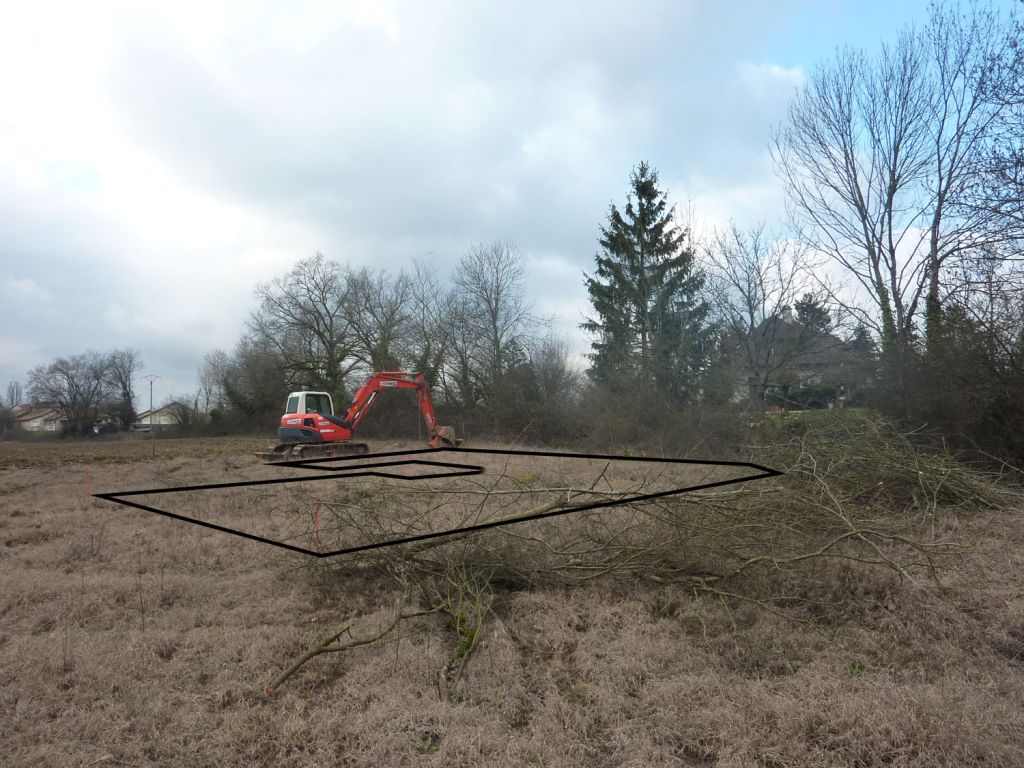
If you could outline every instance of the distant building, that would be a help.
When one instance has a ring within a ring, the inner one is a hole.
[[[798,391],[811,387],[829,386],[835,389],[834,401],[828,405],[842,405],[848,396],[869,384],[876,366],[871,351],[856,343],[842,340],[833,334],[812,329],[800,323],[791,311],[764,321],[750,336],[760,347],[758,370],[753,370],[749,364],[742,368],[740,388],[744,399],[785,400],[799,400]]]
[[[190,406],[178,401],[171,401],[158,408],[143,411],[138,414],[136,421],[131,427],[132,431],[164,430],[181,426],[189,423],[195,419],[196,415]]]
[[[15,428],[30,432],[60,432],[67,423],[60,411],[51,405],[45,404],[33,405],[24,404],[15,406],[12,410]]]

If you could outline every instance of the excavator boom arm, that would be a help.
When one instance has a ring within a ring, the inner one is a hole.
[[[430,435],[433,446],[437,432],[436,419],[426,380],[422,373],[392,372],[375,372],[360,388],[345,413],[343,419],[348,429],[355,431],[363,418],[369,413],[382,389],[394,388],[401,389],[416,389],[419,406]]]

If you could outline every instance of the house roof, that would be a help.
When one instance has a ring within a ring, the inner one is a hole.
[[[63,419],[62,414],[52,406],[40,405],[42,406],[33,406],[15,416],[15,422],[27,422],[39,419],[46,421],[59,421]]]
[[[772,357],[793,355],[792,363],[798,366],[832,366],[848,363],[857,358],[856,346],[840,339],[832,334],[813,330],[793,319],[782,316],[766,319],[753,333],[773,340]]]
[[[149,409],[142,411],[137,414],[137,420],[142,421],[151,414],[159,414],[170,409],[177,408],[179,409],[183,407],[187,408],[190,407],[178,401],[171,401],[159,407],[155,408],[151,411]]]

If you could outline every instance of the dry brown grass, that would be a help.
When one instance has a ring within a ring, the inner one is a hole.
[[[88,464],[95,490],[271,476],[250,455],[262,442],[197,441],[157,441],[158,461],[133,452],[134,445],[73,450],[74,444],[0,448],[0,763],[7,765],[319,766],[323,765],[694,766],[843,766],[1024,765],[1024,523],[1020,510],[969,508],[948,497],[915,506],[913,487],[889,500],[891,517],[924,521],[934,539],[974,543],[968,552],[940,559],[939,585],[924,577],[912,584],[890,569],[834,558],[793,569],[755,568],[732,586],[756,595],[814,596],[784,604],[791,618],[692,588],[692,582],[626,573],[573,583],[499,578],[486,584],[486,618],[474,655],[443,702],[436,683],[462,640],[449,614],[439,613],[407,621],[382,645],[317,657],[270,697],[263,688],[283,667],[334,628],[352,622],[350,637],[372,636],[423,595],[397,579],[388,562],[311,567],[309,559],[87,498]],[[856,499],[854,488],[842,492],[879,518],[881,498]],[[429,552],[479,553],[469,538]],[[496,534],[480,541],[508,547],[509,537]]]

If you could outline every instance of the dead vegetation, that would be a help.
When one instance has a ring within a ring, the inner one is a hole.
[[[788,473],[772,480],[317,562],[84,498],[85,467],[65,471],[62,484],[42,469],[3,470],[0,514],[0,716],[9,765],[932,765],[1024,764],[1024,530],[1015,491],[987,475],[915,446],[880,421],[829,424],[759,435],[761,461]],[[507,513],[563,500],[567,494],[631,492],[669,479],[595,466],[570,477],[558,464],[507,464],[478,479],[486,484],[336,483],[311,495],[289,534],[325,545]],[[239,458],[98,466],[94,483],[140,487],[258,476]],[[314,531],[312,495],[321,499],[319,530]]]
[[[730,614],[742,603],[821,629],[837,626],[863,603],[865,589],[837,590],[832,579],[884,580],[942,590],[942,573],[970,551],[971,542],[949,524],[954,517],[1013,507],[1021,496],[989,475],[960,465],[948,454],[925,453],[884,421],[859,417],[785,439],[757,452],[787,472],[783,478],[631,503],[619,507],[380,550],[320,566],[332,578],[348,580],[355,571],[368,569],[393,583],[408,606],[374,641],[379,642],[425,614],[444,613],[455,631],[453,660],[440,675],[442,699],[458,682],[492,616],[496,591],[563,588],[600,578],[618,580],[701,605],[714,599]],[[578,462],[570,468],[565,460],[529,461],[516,456],[472,484],[436,483],[411,487],[378,481],[352,481],[325,503],[324,529],[316,535],[338,545],[389,540],[423,533],[425,524],[450,528],[529,513],[543,513],[595,500],[624,499],[670,487],[709,481],[711,475],[612,461]],[[341,649],[324,640],[274,681],[274,689],[320,651]]]

